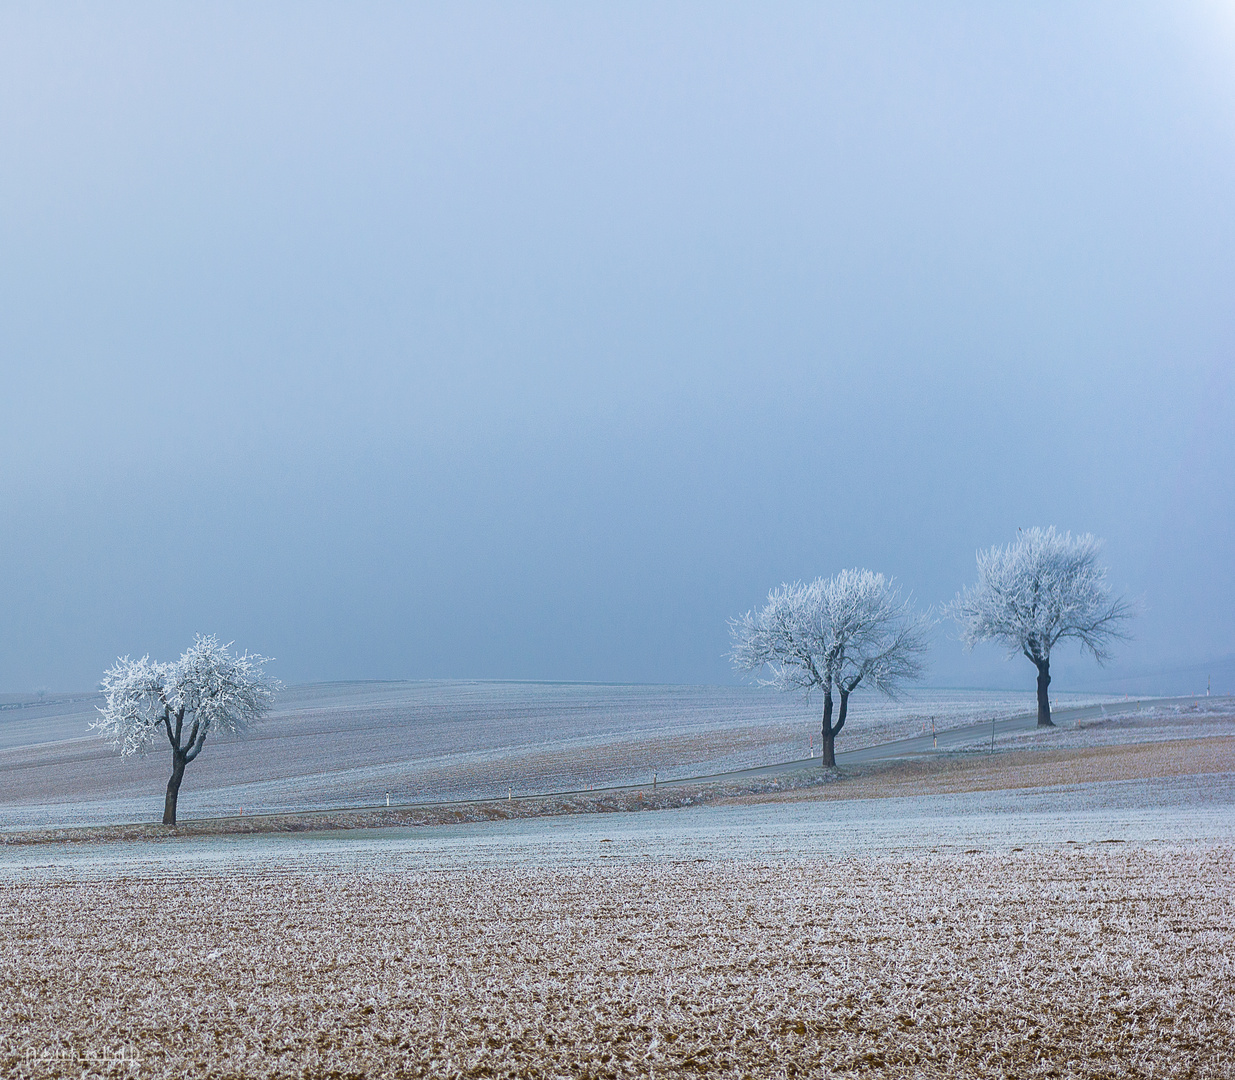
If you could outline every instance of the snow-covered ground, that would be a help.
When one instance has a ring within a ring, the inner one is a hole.
[[[200,873],[405,871],[526,865],[590,866],[602,860],[742,862],[850,856],[1055,848],[1118,842],[1143,845],[1235,843],[1235,773],[1124,782],[1104,782],[1047,788],[891,798],[717,806],[621,814],[568,816],[405,829],[213,837],[156,841],[0,846],[0,880],[67,879],[196,875]]]
[[[381,857],[315,859],[316,872],[239,873],[180,858],[147,875],[140,865],[97,864],[75,882],[54,879],[55,867],[0,883],[0,1075],[17,1077],[366,1076],[697,1078],[874,1077],[1191,1077],[1229,1080],[1235,1070],[1235,849],[1230,844],[1085,844],[1038,850],[895,854],[857,849],[827,857],[735,859],[682,843],[674,830],[662,858],[638,857],[626,832],[576,839],[574,862],[495,865],[484,861],[387,872]]]
[[[380,804],[389,792],[394,803],[479,799],[645,782],[654,770],[661,779],[710,774],[806,758],[818,728],[818,703],[760,688],[472,682],[325,683],[285,690],[269,720],[246,739],[212,742],[188,770],[180,797],[181,817]],[[92,695],[50,695],[44,701],[0,700],[0,829],[158,819],[168,770],[167,753],[155,751],[146,759],[119,760],[88,728],[96,701]],[[1025,692],[916,690],[895,701],[857,694],[837,749],[847,750],[1033,709],[1032,689]],[[1104,700],[1090,696],[1059,694],[1054,699],[1059,710]]]
[[[1100,704],[1098,714],[1077,718],[1064,712],[1056,716],[1055,728],[1035,729],[998,735],[995,740],[996,747],[1002,749],[1069,749],[1198,738],[1235,736],[1235,707],[1230,698],[1197,697],[1167,702],[1128,703],[1115,701]],[[972,745],[978,748],[990,746],[990,738],[978,732]]]

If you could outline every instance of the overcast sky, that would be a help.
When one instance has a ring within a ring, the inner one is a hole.
[[[923,606],[944,603],[974,575],[974,552],[1038,523],[1104,536],[1112,584],[1146,604],[1120,662],[1129,669],[1205,662],[1235,652],[1235,11],[1218,4],[715,4],[4,5],[0,23],[0,691],[92,687],[117,653],[174,657],[202,630],[273,656],[285,682],[346,678],[501,677],[623,681],[728,682],[726,618],[758,604],[780,582],[862,565],[896,576]],[[969,655],[945,632],[933,656],[932,681],[942,685],[1030,685],[1033,670],[992,650]]]

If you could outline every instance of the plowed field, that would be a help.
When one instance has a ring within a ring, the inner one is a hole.
[[[997,854],[819,859],[771,864],[700,862],[463,869],[400,873],[264,873],[0,886],[3,927],[0,1071],[9,1076],[456,1076],[463,1077],[928,1076],[1235,1077],[1235,850],[1219,845],[1152,849],[1119,846]]]

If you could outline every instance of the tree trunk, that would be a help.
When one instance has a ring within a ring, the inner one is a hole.
[[[850,691],[842,689],[841,694],[840,707],[837,717],[837,721],[832,728],[832,733],[833,737],[839,734],[843,728],[845,724],[847,716],[847,704]]]
[[[821,749],[822,767],[829,768],[834,768],[836,765],[834,745],[835,737],[831,733],[829,727],[825,724],[821,738]]]
[[[832,768],[836,766],[834,746],[835,736],[831,721],[833,708],[833,701],[831,693],[825,693],[821,733],[821,748],[822,766],[826,768]]]
[[[164,825],[175,825],[178,793],[182,781],[186,763],[184,754],[174,750],[172,771],[167,787],[163,820]]]
[[[1054,726],[1051,716],[1048,689],[1051,680],[1049,672],[1049,657],[1043,660],[1035,661],[1038,670],[1037,685],[1037,727],[1049,727]]]

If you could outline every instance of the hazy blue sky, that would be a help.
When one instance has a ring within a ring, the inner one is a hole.
[[[176,656],[199,629],[276,656],[284,680],[469,676],[635,681],[728,681],[726,618],[761,602],[770,586],[859,564],[897,576],[924,605],[945,602],[973,575],[974,551],[1036,523],[1103,535],[1114,585],[1143,597],[1147,610],[1122,658],[1130,669],[1205,661],[1235,652],[1235,15],[1232,4],[706,4],[691,5],[5,4],[0,16],[0,691],[91,686],[118,652]],[[945,635],[933,657],[933,682],[956,685],[1031,684],[1030,665],[963,651]]]

